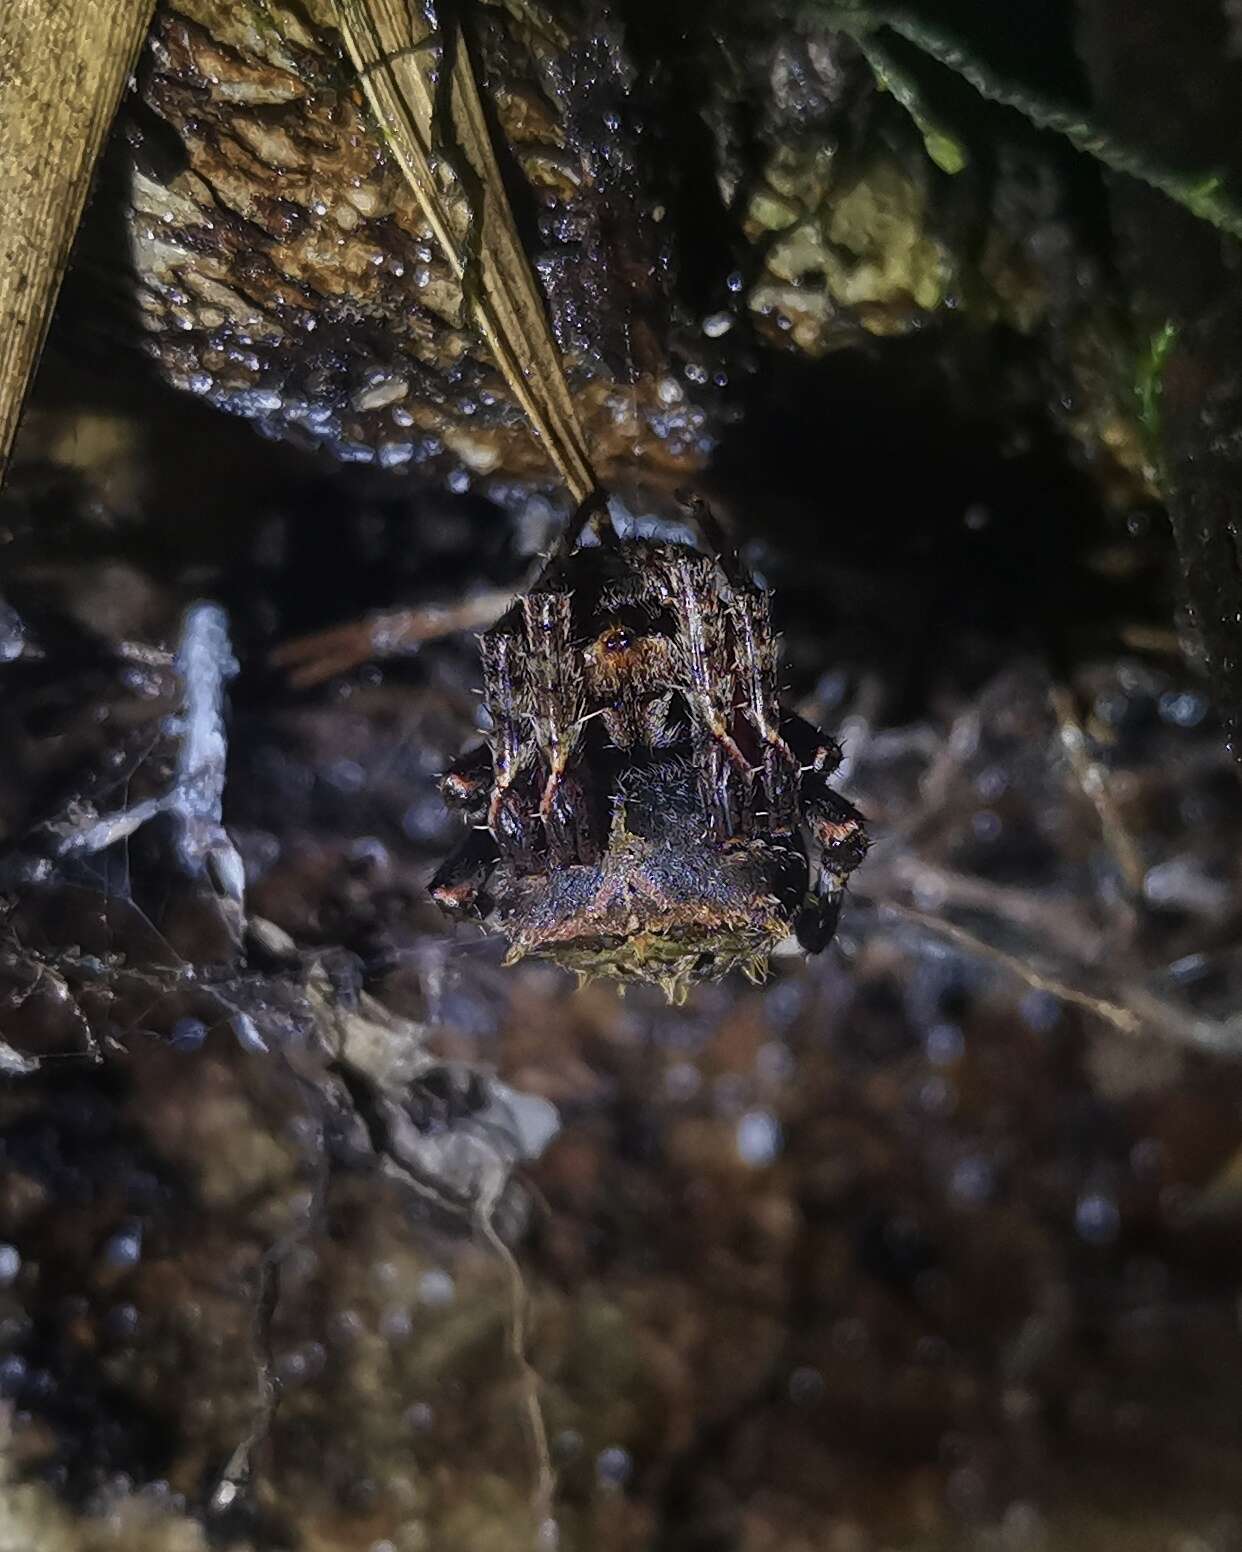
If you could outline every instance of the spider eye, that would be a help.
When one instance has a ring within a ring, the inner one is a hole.
[[[604,649],[609,652],[621,652],[627,650],[631,643],[631,637],[626,631],[616,631],[607,636],[604,642]]]

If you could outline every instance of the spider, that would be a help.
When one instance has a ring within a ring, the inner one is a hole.
[[[489,737],[441,778],[443,799],[470,819],[471,831],[431,881],[431,895],[448,914],[479,918],[510,939],[510,961],[535,953],[589,976],[651,981],[677,1000],[692,981],[717,978],[735,968],[761,980],[774,946],[792,932],[807,953],[821,952],[835,933],[846,882],[868,847],[861,814],[828,784],[842,757],[837,744],[778,701],[778,643],[772,629],[769,598],[725,545],[711,511],[698,499],[688,506],[705,547],[619,538],[599,497],[584,505],[533,585],[480,640]],[[581,542],[594,527],[597,543]]]

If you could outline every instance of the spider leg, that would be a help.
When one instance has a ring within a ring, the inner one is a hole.
[[[484,699],[494,724],[489,739],[493,765],[493,782],[487,814],[487,825],[502,853],[519,869],[530,870],[536,865],[539,836],[524,799],[521,778],[530,758],[522,739],[522,729],[527,713],[528,687],[521,660],[523,642],[503,624],[479,638],[484,680]]]
[[[457,760],[440,778],[439,789],[443,800],[448,807],[463,810],[470,815],[475,816],[485,814],[494,778],[495,767],[491,747],[486,743],[468,752]]]
[[[849,876],[862,862],[870,843],[866,834],[864,818],[857,808],[829,786],[821,774],[812,772],[803,777],[803,812],[813,838],[820,848],[820,870],[839,879],[842,886]]]
[[[696,740],[704,799],[716,833],[721,839],[736,835],[744,802],[735,790],[739,779],[748,780],[751,768],[733,734],[735,692],[734,673],[722,620],[723,607],[713,563],[705,557],[690,555],[673,559],[668,566],[670,601],[677,616],[681,687],[698,724]]]
[[[735,547],[730,541],[722,524],[703,498],[695,493],[682,490],[677,493],[677,498],[698,530],[703,540],[713,555],[730,586],[741,590],[750,584]]]
[[[555,549],[563,555],[570,553],[575,549],[586,531],[604,518],[603,538],[610,535],[615,539],[615,532],[612,527],[605,493],[596,487],[581,502],[558,540]]]
[[[601,852],[597,824],[588,786],[579,774],[572,771],[558,777],[550,777],[540,805],[540,812],[546,825],[550,851],[560,860],[570,862],[595,863]]]
[[[797,827],[800,763],[781,731],[782,716],[777,694],[779,666],[778,644],[772,629],[769,594],[750,585],[734,588],[731,609],[736,638],[736,648],[745,689],[745,714],[759,738],[763,790],[768,809],[767,828],[777,833],[789,833]]]
[[[803,774],[812,771],[828,777],[840,766],[843,757],[841,748],[835,741],[807,720],[796,713],[783,712],[780,723],[781,733],[796,757]]]
[[[783,712],[778,699],[779,651],[772,627],[769,595],[755,585],[716,516],[702,498],[690,492],[678,495],[711,551],[726,585],[735,636],[744,713],[759,738],[763,793],[768,806],[768,827],[778,833],[794,830],[798,821],[799,775],[806,768],[830,771],[840,763],[840,749],[801,717]]]
[[[863,817],[851,803],[828,786],[826,776],[812,769],[804,772],[802,779],[802,803],[804,817],[820,851],[818,874],[812,895],[795,923],[795,932],[799,942],[808,953],[818,953],[829,943],[835,933],[849,876],[862,861],[869,845]]]
[[[466,837],[438,870],[428,886],[431,896],[447,915],[460,918],[470,915],[485,916],[490,906],[485,887],[499,857],[498,845],[488,830],[472,828]]]
[[[565,863],[594,860],[598,853],[589,794],[579,771],[569,774],[582,731],[585,708],[585,680],[573,636],[572,598],[568,592],[532,592],[522,599],[532,697],[533,732],[547,771],[537,810],[547,832],[550,858]]]
[[[606,520],[603,532],[615,536],[609,518],[606,495],[597,489],[589,493],[579,505],[558,536],[547,556],[522,587],[522,593],[534,593],[553,589],[562,582],[567,562],[576,549],[585,533],[602,519]]]

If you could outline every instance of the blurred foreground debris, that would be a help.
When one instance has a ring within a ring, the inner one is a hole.
[[[49,7],[34,0],[20,0],[7,8],[0,34],[0,285],[0,484],[6,473],[14,434],[42,346],[99,156],[154,8],[153,0],[77,0]]]

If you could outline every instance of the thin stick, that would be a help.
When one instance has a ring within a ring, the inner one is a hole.
[[[900,891],[928,905],[930,896],[937,910],[960,910],[982,912],[1034,937],[1084,965],[1099,963],[1105,951],[1105,937],[1076,906],[1060,898],[1049,899],[1028,887],[1006,886],[992,880],[951,870],[912,852],[903,852],[875,868],[868,865],[865,887],[868,897],[878,901]]]
[[[288,671],[290,685],[298,689],[309,688],[370,661],[398,656],[422,644],[461,632],[487,630],[505,613],[518,595],[512,590],[492,589],[469,597],[456,604],[436,604],[379,612],[345,624],[283,642],[270,653],[270,664]]]
[[[539,1532],[552,1521],[556,1482],[546,1424],[540,1399],[540,1381],[527,1353],[529,1296],[518,1261],[493,1224],[497,1193],[493,1193],[477,1205],[476,1218],[482,1237],[503,1265],[507,1276],[510,1306],[507,1324],[507,1338],[511,1358],[522,1385],[524,1408],[535,1464],[535,1481],[532,1507]]]
[[[1107,772],[1101,764],[1091,756],[1086,735],[1077,717],[1072,695],[1066,687],[1053,685],[1048,695],[1058,724],[1060,741],[1076,781],[1096,811],[1105,843],[1129,892],[1136,898],[1141,897],[1146,872],[1139,849],[1124,823],[1112,794]]]
[[[221,898],[241,909],[244,893],[244,866],[222,820],[228,749],[224,718],[226,685],[238,669],[230,645],[227,615],[219,605],[201,600],[185,611],[179,648],[174,663],[182,687],[181,710],[175,726],[179,739],[174,780],[167,792],[101,817],[91,817],[82,823],[60,821],[52,827],[57,836],[55,854],[62,858],[92,855],[130,836],[156,816],[169,813],[175,819],[177,858],[189,878],[206,877]]]
[[[25,395],[39,356],[99,154],[149,23],[153,0],[9,0],[0,23],[0,484],[4,477]]]
[[[949,920],[915,908],[889,902],[877,903],[882,915],[907,923],[935,936],[943,938],[972,955],[992,961],[1034,989],[1048,994],[1063,1002],[1082,1008],[1127,1034],[1138,1034],[1142,1021],[1133,1010],[1113,1000],[1094,995],[1058,977],[1043,973],[1026,960],[1004,950]]]
[[[521,595],[530,591],[555,573],[591,525],[608,514],[602,493],[592,490],[566,525],[549,555],[539,555],[528,568],[525,580],[515,589],[490,589],[453,604],[433,604],[378,612],[351,622],[280,643],[270,654],[269,662],[275,667],[287,670],[292,688],[310,688],[368,662],[401,655],[423,644],[465,631],[486,631],[496,624]]]
[[[1090,1013],[1127,1036],[1159,1035],[1197,1051],[1236,1059],[1242,1052],[1242,1015],[1220,1020],[1197,1015],[1137,985],[1113,985],[1106,996],[1093,993],[1059,975],[1046,973],[1024,958],[1011,954],[953,922],[909,906],[876,901],[880,916],[906,923],[932,935],[947,940],[965,952],[994,963],[1029,986]]]

